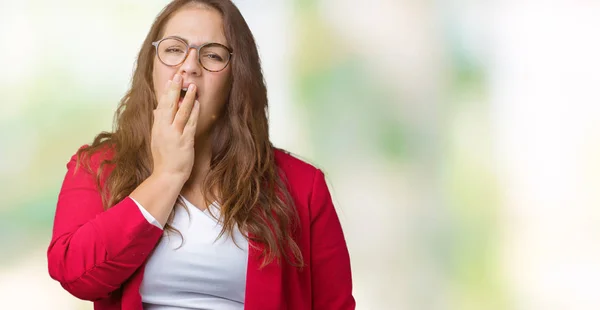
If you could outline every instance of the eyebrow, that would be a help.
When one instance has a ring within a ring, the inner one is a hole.
[[[163,39],[166,38],[177,38],[182,40],[188,44],[189,46],[190,44],[189,40],[180,36],[176,35],[170,35],[168,36],[164,36]],[[229,45],[224,43],[214,41],[212,42],[202,42],[198,45],[200,46],[206,44],[217,43],[225,46],[229,48],[230,48]]]

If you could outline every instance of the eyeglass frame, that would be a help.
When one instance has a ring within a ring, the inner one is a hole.
[[[231,56],[233,55],[233,51],[228,47],[222,44],[215,42],[208,42],[198,46],[198,45],[189,44],[185,39],[175,36],[170,36],[161,39],[157,41],[152,42],[152,44],[155,48],[156,57],[158,57],[159,61],[163,64],[167,66],[172,67],[178,66],[185,62],[185,61],[189,55],[191,48],[196,49],[198,56],[198,61],[202,67],[204,69],[210,72],[219,72],[225,69],[229,64],[231,60]],[[230,56],[226,64],[222,69],[218,70],[210,70],[205,67],[200,59],[200,49],[208,45],[218,45],[224,47],[228,51]],[[173,39],[178,40],[182,42],[186,45],[186,52],[185,56],[181,62],[177,64],[173,65],[166,64],[160,57],[159,54],[158,47],[162,41],[166,40],[168,39]]]

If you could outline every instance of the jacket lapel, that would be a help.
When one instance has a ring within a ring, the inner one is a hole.
[[[260,269],[262,259],[260,256],[264,247],[265,246],[249,241],[248,254],[248,261],[246,281],[245,302],[244,310],[278,310],[285,309],[282,290],[282,269],[280,263],[274,262]]]

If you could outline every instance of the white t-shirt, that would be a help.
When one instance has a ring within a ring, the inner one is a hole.
[[[232,241],[232,236],[224,234],[219,240],[215,240],[223,227],[218,220],[211,216],[208,210],[201,211],[181,195],[189,211],[189,215],[183,207],[176,206],[172,226],[180,232],[184,240],[176,233],[165,233],[146,263],[143,280],[140,287],[140,292],[145,310],[205,309],[234,310],[242,310],[244,306],[248,252],[248,242],[236,227],[233,236],[237,244]],[[161,225],[135,200],[147,221],[162,229]],[[215,217],[219,218],[219,206],[212,203],[209,207]]]

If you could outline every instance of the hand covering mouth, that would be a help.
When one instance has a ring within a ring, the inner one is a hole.
[[[180,90],[180,100],[184,100],[183,99],[185,96],[188,90],[188,87],[185,87]],[[194,99],[198,99],[198,94],[196,89],[196,94]]]

